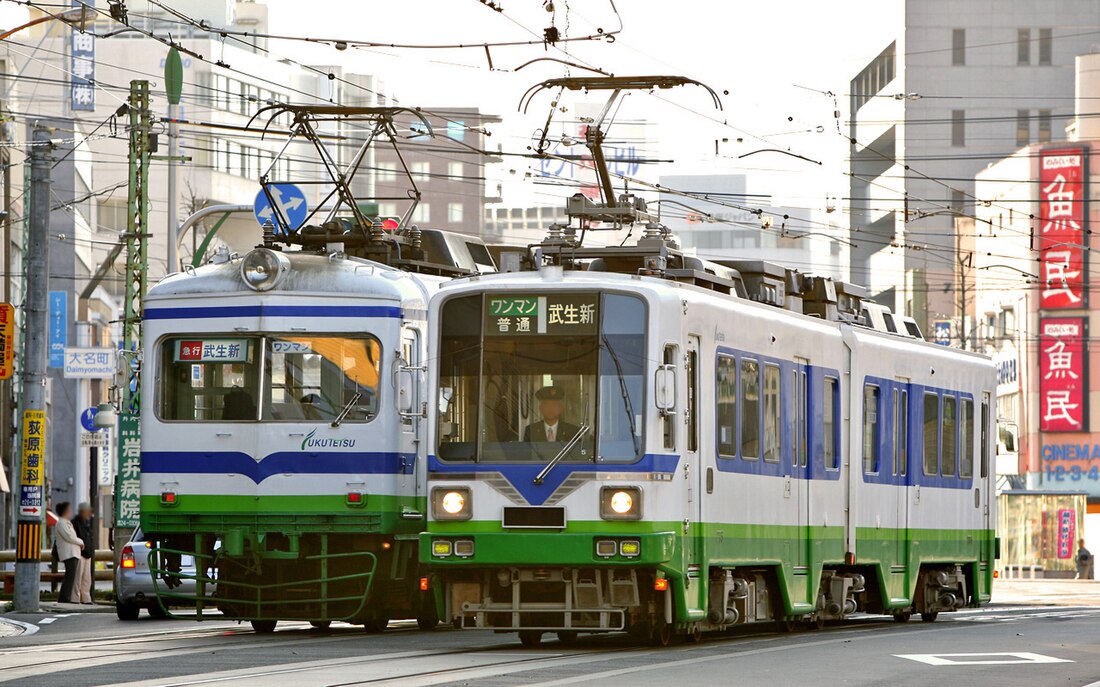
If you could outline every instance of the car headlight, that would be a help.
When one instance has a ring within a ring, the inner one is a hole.
[[[241,278],[249,288],[258,291],[265,291],[274,288],[290,270],[290,261],[288,257],[280,252],[264,248],[256,248],[245,256],[241,264],[240,270]]]
[[[636,487],[603,487],[601,491],[601,500],[600,507],[601,517],[605,519],[637,520],[641,518],[642,495],[640,489]]]
[[[434,518],[438,520],[468,520],[472,514],[470,489],[461,487],[459,488],[435,488],[432,492],[432,513]]]

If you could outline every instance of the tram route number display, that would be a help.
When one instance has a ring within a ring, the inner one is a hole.
[[[598,330],[599,294],[562,294],[541,296],[529,295],[490,295],[486,297],[483,327],[486,336],[531,335],[541,334],[556,335],[595,335]]]

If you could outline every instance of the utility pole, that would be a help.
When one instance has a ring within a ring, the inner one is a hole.
[[[26,248],[27,259],[24,350],[21,467],[18,474],[19,496],[15,574],[14,607],[15,612],[34,612],[39,608],[40,556],[45,505],[44,482],[46,447],[46,405],[45,392],[48,339],[48,265],[52,145],[50,129],[40,124],[34,128],[29,156],[31,161],[30,222]]]
[[[121,391],[118,436],[118,474],[116,485],[114,538],[116,559],[138,523],[138,499],[128,498],[122,485],[139,481],[140,451],[140,431],[139,418],[141,391],[140,357],[142,348],[141,322],[148,266],[148,240],[150,236],[148,222],[148,173],[152,150],[150,141],[151,117],[149,110],[149,82],[145,80],[131,81],[129,104],[129,183],[127,229],[125,236],[126,254],[124,307],[123,318],[123,360],[130,358],[128,381]]]

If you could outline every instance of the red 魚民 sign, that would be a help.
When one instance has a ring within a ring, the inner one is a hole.
[[[1041,318],[1039,352],[1040,430],[1044,432],[1074,432],[1087,431],[1087,417],[1085,403],[1087,384],[1085,352],[1085,317],[1059,317],[1055,318]]]
[[[1086,150],[1081,147],[1042,150],[1039,162],[1039,238],[1041,290],[1039,307],[1044,310],[1082,308],[1087,306],[1087,273],[1085,257],[1086,223]]]

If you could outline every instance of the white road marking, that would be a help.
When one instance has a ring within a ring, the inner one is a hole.
[[[958,653],[936,654],[909,654],[895,655],[895,657],[911,660],[936,666],[954,665],[958,666],[977,665],[1005,665],[1028,664],[1071,663],[1075,661],[1028,652],[991,652],[987,653]]]
[[[38,622],[38,625],[45,625],[53,623],[57,619],[50,617],[52,618],[44,618]]]

